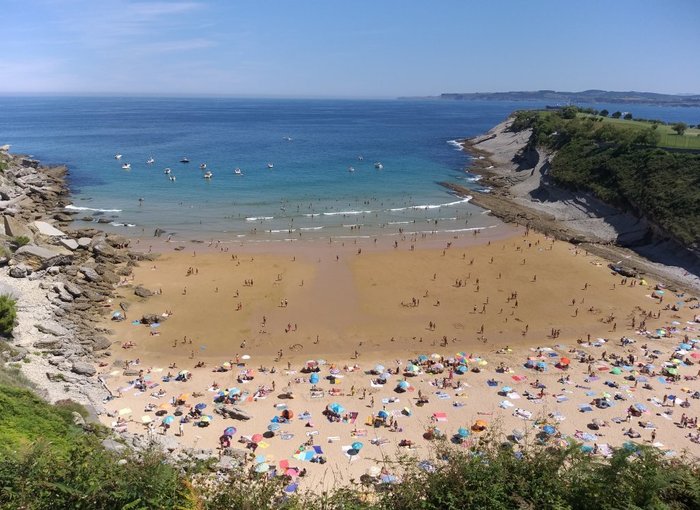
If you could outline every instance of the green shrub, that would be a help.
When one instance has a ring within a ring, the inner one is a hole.
[[[13,238],[12,239],[12,244],[15,250],[27,244],[31,241],[27,236],[17,236]]]
[[[8,294],[0,295],[0,335],[6,336],[11,335],[15,324],[16,316],[16,300]]]

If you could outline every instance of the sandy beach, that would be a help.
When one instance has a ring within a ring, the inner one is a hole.
[[[697,299],[655,287],[656,282],[613,274],[606,262],[571,244],[518,228],[504,226],[458,237],[420,235],[341,241],[237,245],[232,243],[189,244],[179,252],[165,242],[155,248],[162,256],[135,268],[133,277],[123,281],[109,305],[114,319],[105,324],[114,331],[110,362],[97,369],[116,398],[106,403],[111,415],[102,417],[105,424],[127,432],[169,436],[185,447],[219,448],[226,427],[235,427],[229,446],[248,450],[250,469],[304,472],[301,487],[326,487],[355,480],[376,466],[390,472],[398,453],[413,453],[419,459],[431,454],[431,426],[450,441],[461,427],[465,446],[495,428],[509,435],[516,428],[532,439],[546,428],[552,439],[576,438],[600,455],[634,437],[674,454],[700,454],[700,445],[687,436],[697,430],[698,365],[700,348]],[[251,419],[224,418],[215,408],[234,405]],[[138,285],[154,293],[145,299],[133,295]],[[378,373],[389,372],[383,385]]]

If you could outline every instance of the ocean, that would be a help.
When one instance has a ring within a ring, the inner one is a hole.
[[[457,147],[455,140],[484,133],[517,108],[542,107],[543,103],[464,101],[234,99],[228,98],[0,97],[0,144],[11,143],[13,152],[30,154],[47,164],[66,164],[69,169],[69,181],[76,218],[110,219],[99,227],[130,236],[151,236],[157,227],[179,239],[239,239],[245,241],[281,241],[304,238],[348,238],[416,232],[460,232],[497,225],[498,221],[464,199],[451,195],[439,182],[456,182],[476,190],[483,190],[476,176],[468,172],[471,158]],[[595,105],[599,108],[634,112],[635,116],[699,123],[700,109],[620,105]],[[212,172],[211,180],[203,178],[206,171]],[[190,163],[179,162],[185,156]]]

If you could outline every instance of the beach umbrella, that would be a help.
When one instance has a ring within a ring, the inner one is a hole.
[[[222,364],[222,368],[226,369],[227,370],[231,369],[232,366],[230,362],[227,361]]]
[[[162,423],[168,425],[169,425],[174,422],[175,418],[173,417],[175,416],[169,415],[164,418],[163,417]]]
[[[241,393],[241,390],[238,388],[231,388],[228,392],[229,397],[232,397]]]
[[[199,421],[201,422],[199,423],[209,423],[212,421],[212,417],[207,415],[206,416],[202,416]]]
[[[190,396],[189,394],[183,393],[184,394],[180,394],[177,399],[179,401],[186,401]]]
[[[393,375],[388,372],[383,372],[379,377],[384,380],[386,381],[387,380]]]
[[[488,361],[483,359],[481,359],[478,361],[478,365],[480,366],[484,366],[488,365]]]
[[[378,465],[374,465],[369,468],[368,468],[366,472],[368,476],[376,478],[377,477],[381,474],[381,469]]]
[[[419,355],[418,357],[418,361],[421,362],[429,361],[428,360],[429,358],[425,355]]]
[[[470,434],[469,430],[463,427],[460,427],[457,432],[460,438],[465,438],[469,436]]]
[[[280,429],[280,425],[277,423],[271,423],[267,428],[268,431],[274,432]]]
[[[189,370],[182,370],[177,374],[180,376],[185,376],[191,373],[190,372]]]
[[[433,369],[438,370],[444,370],[445,367],[444,366],[442,363],[437,363],[433,365]]]
[[[545,425],[542,430],[545,433],[548,435],[553,435],[556,433],[556,429],[553,426],[549,425]]]
[[[340,369],[334,367],[329,370],[329,373],[332,375],[337,375],[341,373]]]
[[[482,431],[486,429],[488,425],[486,421],[482,420],[476,420],[474,424],[471,426],[472,430],[477,431]]]
[[[560,364],[566,366],[568,366],[570,363],[570,359],[567,357],[564,357],[560,358]]]
[[[379,364],[377,365],[376,365],[374,369],[375,373],[380,374],[384,372],[385,371],[385,367],[383,365]]]
[[[679,347],[679,348],[684,350],[688,350],[692,349],[692,346],[689,344],[685,343],[681,343]]]
[[[255,467],[255,471],[259,473],[264,473],[268,472],[270,468],[269,464],[265,463],[260,463]]]
[[[327,406],[328,410],[336,414],[342,414],[345,410],[345,409],[341,404],[337,403],[332,403]]]
[[[285,493],[289,494],[293,493],[297,490],[298,486],[298,484],[296,483],[292,483],[288,485],[283,489]],[[287,470],[290,471],[296,471],[294,470]],[[286,474],[290,475],[289,474],[288,471]]]
[[[678,374],[678,370],[675,368],[666,368],[666,371],[671,375],[676,375]]]
[[[377,415],[381,418],[384,419],[388,418],[389,416],[388,412],[384,410],[380,410]]]
[[[306,361],[306,367],[309,368],[314,368],[318,366],[318,362],[315,360],[310,360]]]
[[[641,412],[645,412],[647,411],[647,407],[644,404],[640,403],[636,403],[632,406],[636,409]]]
[[[404,380],[398,381],[397,388],[403,391],[405,391],[409,389],[410,388],[410,384],[406,381]]]
[[[441,359],[441,355],[437,353],[432,353],[430,356],[430,358],[434,360],[438,360]]]
[[[505,386],[501,388],[501,392],[504,393],[509,393],[513,391],[511,387],[507,386]]]
[[[544,361],[540,361],[536,363],[537,368],[542,368],[542,369],[546,368],[546,363]]]
[[[286,409],[282,411],[282,417],[286,419],[290,419],[294,417],[294,414],[292,410]]]
[[[358,451],[362,449],[363,445],[363,443],[358,441],[354,442],[353,442],[351,446],[352,448],[353,449]]]
[[[243,360],[247,360],[251,359],[251,356],[247,354],[245,354],[241,356],[242,361]]]
[[[609,372],[612,374],[617,375],[621,374],[622,371],[621,370],[619,367],[615,367]]]
[[[208,406],[204,403],[200,403],[202,402],[199,403],[195,405],[195,409],[200,410],[202,410],[206,408]]]
[[[261,442],[263,439],[263,435],[261,434],[255,434],[251,437],[251,441],[256,444]]]
[[[227,427],[224,431],[224,435],[231,437],[237,432],[237,429],[235,427],[231,426],[229,427]]]
[[[467,372],[468,370],[467,366],[463,365],[459,365],[455,370],[458,374],[463,374]]]
[[[420,367],[414,364],[410,364],[406,367],[405,371],[409,373],[417,373],[420,371]]]
[[[318,373],[312,373],[309,379],[309,382],[312,384],[317,384],[319,381],[319,377]]]

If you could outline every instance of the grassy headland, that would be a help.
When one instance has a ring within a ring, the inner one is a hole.
[[[668,150],[669,147],[687,147],[700,149],[700,139],[697,135],[697,129],[687,130],[682,134],[674,134],[673,127],[652,122],[612,119],[570,107],[557,111],[517,111],[511,130],[518,131],[532,129],[531,144],[556,152],[551,162],[550,175],[554,183],[565,188],[591,192],[602,201],[648,219],[685,246],[697,249],[700,242],[700,153]]]

